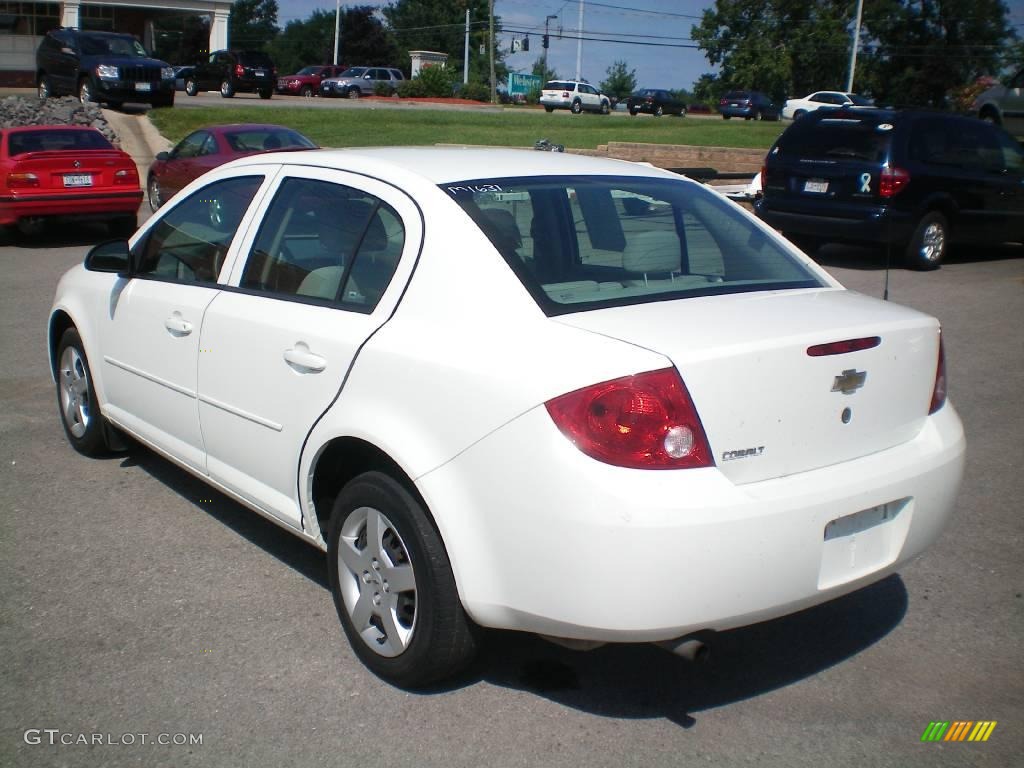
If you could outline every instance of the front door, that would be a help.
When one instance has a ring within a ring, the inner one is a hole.
[[[392,278],[401,259],[411,264],[421,242],[421,221],[411,200],[383,183],[333,170],[297,167],[285,171],[259,213],[263,223],[242,248],[248,255],[229,280],[231,287],[206,311],[202,331],[198,392],[200,420],[207,450],[209,475],[268,513],[297,528],[302,526],[297,471],[305,440],[317,420],[336,398],[361,346],[390,315],[405,278]]]

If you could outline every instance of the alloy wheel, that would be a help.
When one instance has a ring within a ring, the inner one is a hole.
[[[78,350],[73,346],[67,346],[61,357],[59,373],[61,411],[69,431],[75,438],[83,438],[90,423],[91,405],[91,398],[89,381],[84,362]]]

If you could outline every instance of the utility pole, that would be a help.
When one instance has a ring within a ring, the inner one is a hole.
[[[336,12],[335,27],[334,46],[333,65],[338,66],[339,54],[340,26],[340,0],[336,0]]]
[[[576,80],[582,80],[582,75],[581,63],[582,61],[582,40],[583,28],[584,6],[584,0],[579,0],[578,30],[577,47],[576,72]]]
[[[547,15],[545,21],[545,33],[542,41],[543,45],[543,78],[547,79],[548,73],[548,59],[549,37],[549,23],[551,19],[559,19],[557,15],[551,14],[553,15]]]
[[[846,91],[853,92],[853,87],[855,72],[857,53],[859,45],[859,38],[862,18],[863,0],[858,0],[857,7],[857,13],[850,62]]]
[[[489,48],[490,70],[490,81],[491,103],[496,105],[497,99],[495,76],[494,45],[494,0],[489,0]]]
[[[468,84],[469,53],[470,39],[470,11],[468,6],[466,10],[465,27],[464,54],[464,67],[463,84]]]

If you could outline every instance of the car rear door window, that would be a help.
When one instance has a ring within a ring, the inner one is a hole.
[[[217,181],[197,191],[168,211],[146,234],[134,249],[134,275],[139,276],[181,282],[216,283],[224,259],[240,222],[263,180],[263,176],[242,176]]]
[[[778,156],[805,159],[840,161],[845,159],[872,162],[881,162],[886,158],[893,126],[878,121],[844,118],[826,118],[819,121],[798,121],[791,126],[779,140],[776,146]]]
[[[284,180],[270,205],[247,261],[240,283],[241,288],[287,297],[330,303],[363,312],[372,311],[392,278],[404,245],[405,235],[401,220],[393,208],[379,199],[362,191],[327,181],[297,177]]]

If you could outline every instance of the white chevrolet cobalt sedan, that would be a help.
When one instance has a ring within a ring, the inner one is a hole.
[[[379,676],[401,686],[420,686],[452,675],[472,658],[480,627],[529,631],[581,649],[605,642],[657,642],[687,655],[710,633],[788,614],[862,587],[898,569],[935,540],[952,513],[964,462],[963,428],[945,393],[945,369],[938,321],[916,311],[848,291],[785,240],[716,192],[665,171],[626,162],[534,151],[398,148],[267,154],[237,160],[200,177],[164,205],[131,240],[101,244],[60,280],[49,322],[50,357],[62,423],[72,446],[86,455],[121,448],[129,436],[325,552],[339,618],[357,655]]]

